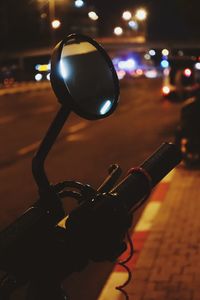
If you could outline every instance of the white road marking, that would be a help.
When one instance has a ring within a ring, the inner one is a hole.
[[[71,134],[66,137],[66,141],[71,142],[83,140],[85,139],[85,135],[83,134]]]
[[[18,149],[17,155],[21,155],[19,156],[25,155],[36,150],[39,146],[41,142],[42,141],[38,141],[34,143],[22,148],[19,150]]]
[[[66,137],[66,141],[71,142],[83,140],[85,139],[85,135],[84,134],[76,133],[77,132],[80,130],[81,130],[88,126],[87,122],[81,122],[77,124],[70,127],[69,126],[68,132],[71,133],[67,136]],[[38,141],[34,143],[24,147],[17,151],[17,155],[20,156],[27,155],[27,154],[32,152],[36,150],[39,146],[41,142],[42,141]]]
[[[79,122],[78,124],[70,126],[67,130],[69,134],[70,132],[70,134],[72,133],[76,133],[78,131],[82,130],[88,126],[88,123],[86,122]]]
[[[32,113],[34,114],[38,114],[47,113],[55,111],[55,106],[53,105],[49,105],[47,106],[46,106],[39,108],[33,110]]]

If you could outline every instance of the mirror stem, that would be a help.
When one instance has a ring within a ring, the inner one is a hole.
[[[51,124],[45,136],[40,145],[38,150],[35,155],[32,161],[32,170],[33,176],[39,188],[39,191],[46,190],[44,189],[49,189],[50,185],[49,181],[45,172],[44,166],[45,160],[54,143],[60,132],[65,122],[69,115],[71,110],[70,111],[69,107],[61,106],[61,107],[52,123]]]

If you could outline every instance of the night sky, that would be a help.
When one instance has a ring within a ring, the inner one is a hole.
[[[149,13],[148,24],[148,35],[151,40],[179,40],[183,41],[194,40],[200,40],[200,0],[149,0],[144,1],[130,0],[91,0],[103,14],[105,16],[104,21],[107,24],[104,27],[110,22],[107,20],[115,20],[114,14],[118,19],[125,7],[126,8],[132,8],[140,6],[144,6],[148,9]]]
[[[144,5],[148,10],[149,14],[147,23],[148,33],[148,38],[151,40],[162,41],[182,41],[186,43],[190,41],[200,41],[200,18],[199,14],[200,8],[200,0],[116,0],[85,0],[87,4],[95,5],[99,18],[100,35],[104,36],[108,36],[112,34],[114,26],[119,25],[119,20],[124,9],[133,9]],[[0,47],[0,51],[7,49],[23,47],[28,47],[44,45],[49,38],[43,27],[43,34],[41,28],[40,15],[38,9],[38,1],[44,1],[47,10],[48,6],[48,0],[19,0],[15,1],[11,0],[0,0],[0,27],[1,25],[0,38],[1,42]],[[57,6],[62,7],[61,11],[65,19],[70,19],[70,15],[66,18],[67,13],[61,5],[68,2],[67,0],[57,1]]]

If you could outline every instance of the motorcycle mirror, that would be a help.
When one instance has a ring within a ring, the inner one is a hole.
[[[103,48],[95,41],[90,37],[79,34],[72,34],[60,42],[54,49],[51,60],[51,84],[55,94],[61,104],[68,107],[80,116],[91,120],[104,118],[111,114],[115,109],[117,105],[119,96],[119,84],[117,75],[111,60]]]

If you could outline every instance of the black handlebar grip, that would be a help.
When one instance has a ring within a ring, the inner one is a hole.
[[[114,188],[111,191],[111,193],[117,193],[121,199],[127,206],[129,210],[130,210],[147,196],[152,188],[168,173],[177,165],[181,162],[181,153],[174,144],[170,143],[163,143],[145,162],[141,164],[139,168],[135,168],[129,171],[129,175]]]
[[[146,171],[149,175],[151,177],[151,181],[152,187],[153,187],[172,170],[175,166],[179,164],[182,158],[181,152],[180,151],[177,147],[177,146],[171,143],[163,143],[140,167]]]

